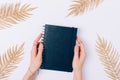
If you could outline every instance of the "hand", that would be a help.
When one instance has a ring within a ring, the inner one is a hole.
[[[74,75],[74,80],[82,80],[82,69],[85,59],[86,56],[84,46],[81,40],[77,37],[78,46],[77,44],[74,49],[74,53],[73,64],[72,63],[73,67]]]
[[[40,42],[39,41],[42,36],[42,34],[40,34],[35,40],[33,44],[32,50],[31,53],[31,60],[30,67],[29,68],[32,73],[35,73],[40,67],[42,63],[42,56],[43,48],[43,44]]]
[[[34,80],[35,76],[35,75],[37,71],[40,67],[42,63],[42,56],[43,48],[43,44],[40,42],[39,41],[42,36],[42,34],[40,34],[35,40],[33,44],[33,46],[31,52],[31,60],[29,68],[27,72],[23,78],[23,80]]]

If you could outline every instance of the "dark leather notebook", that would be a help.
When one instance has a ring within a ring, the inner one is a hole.
[[[76,43],[76,40],[77,28],[71,27],[67,27],[63,26],[51,25],[47,24],[43,27],[45,27],[43,37],[44,50],[43,51],[43,60],[41,68],[42,69],[54,70],[61,71],[72,72],[73,68],[72,70],[72,64],[74,53],[74,47]]]

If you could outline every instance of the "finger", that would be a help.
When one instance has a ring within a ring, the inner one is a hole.
[[[84,45],[82,41],[81,41],[79,37],[77,37],[77,40],[80,47],[79,46],[80,50],[80,51],[84,51]]]
[[[80,45],[81,52],[80,50],[80,61],[82,61],[82,63],[85,59],[86,55],[84,45],[82,42]]]
[[[39,60],[42,58],[43,48],[43,43],[40,43],[39,46],[38,51],[38,55],[37,56]]]
[[[79,57],[79,47],[76,45],[74,48],[74,59],[78,59]]]
[[[34,41],[34,43],[32,44],[37,45],[39,41],[42,36],[42,33],[40,33]]]
[[[77,41],[79,44],[82,43],[82,42],[78,36],[77,37]]]
[[[80,50],[83,54],[85,51],[84,44],[82,43],[78,44],[80,45]]]
[[[34,44],[36,45],[33,45],[32,49],[31,54],[33,57],[36,57],[37,53],[37,48],[38,44]]]

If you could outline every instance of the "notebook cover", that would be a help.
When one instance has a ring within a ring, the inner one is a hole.
[[[43,27],[45,27],[44,36],[43,42],[44,44],[43,56],[43,60],[41,68],[42,69],[54,70],[61,71],[72,72],[73,68],[72,70],[72,64],[74,52],[74,47],[76,43],[76,40],[77,28],[71,27],[67,27],[63,26],[51,25],[47,24]]]

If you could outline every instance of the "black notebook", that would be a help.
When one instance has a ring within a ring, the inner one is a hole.
[[[54,70],[61,71],[72,72],[73,68],[72,70],[72,64],[74,53],[74,47],[76,43],[76,40],[77,28],[72,27],[60,26],[56,25],[52,25],[46,24],[44,27],[43,42],[44,46],[43,55],[43,60],[41,68],[42,69]]]

